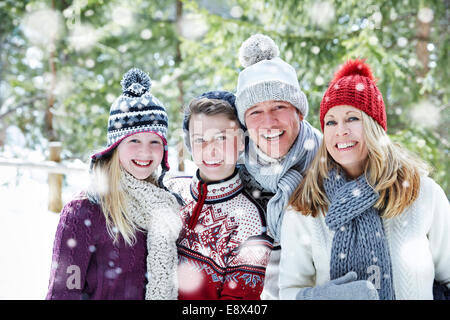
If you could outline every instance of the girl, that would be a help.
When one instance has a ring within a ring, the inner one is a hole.
[[[383,99],[376,85],[369,67],[363,60],[350,60],[336,74],[324,96],[320,106],[320,121],[324,135],[322,144],[305,178],[290,199],[290,207],[283,222],[281,245],[283,249],[280,268],[280,282],[281,298],[288,299],[433,299],[433,280],[450,288],[450,213],[448,201],[443,191],[426,173],[426,167],[421,161],[390,141],[386,133],[386,114]]]
[[[111,106],[108,127],[108,148],[91,156],[91,171],[94,182],[87,192],[83,192],[77,196],[63,208],[54,243],[52,268],[47,299],[145,299],[177,299],[176,270],[177,263],[176,240],[182,224],[178,215],[179,206],[176,199],[162,184],[163,175],[169,170],[167,158],[167,137],[168,119],[164,106],[149,92],[151,81],[147,74],[138,69],[130,69],[122,79],[123,94]],[[162,171],[160,178],[156,179],[155,171],[161,163]]]

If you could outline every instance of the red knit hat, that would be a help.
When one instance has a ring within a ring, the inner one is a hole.
[[[352,106],[361,110],[371,117],[387,132],[387,124],[385,108],[383,98],[375,83],[370,67],[362,60],[354,59],[356,60],[349,60],[335,73],[334,77],[325,93],[320,106],[320,119],[322,132],[324,129],[324,118],[329,109],[336,106],[345,105]]]

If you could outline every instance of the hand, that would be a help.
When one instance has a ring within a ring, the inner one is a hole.
[[[379,300],[378,292],[370,281],[364,280],[357,280],[357,273],[352,271],[339,278],[330,281],[324,284],[313,287],[304,288],[300,289],[296,296],[296,300]]]

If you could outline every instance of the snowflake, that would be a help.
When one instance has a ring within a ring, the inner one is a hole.
[[[319,2],[313,2],[311,6],[307,7],[310,9],[308,11],[311,21],[316,24],[322,27],[327,27],[334,20],[335,16],[335,10],[333,4],[327,1],[321,1]]]
[[[316,145],[314,140],[312,139],[307,139],[304,144],[304,149],[309,150],[313,150]]]
[[[432,9],[425,7],[423,8],[421,8],[418,13],[418,19],[423,23],[430,23],[434,18],[434,13]]]
[[[316,85],[319,86],[323,85],[325,81],[324,81],[323,77],[321,77],[320,75],[316,77],[315,82]]]
[[[187,262],[183,262],[178,266],[179,292],[191,292],[195,291],[202,285],[203,279],[203,275]]]
[[[244,13],[242,8],[241,7],[236,5],[231,8],[230,13],[231,16],[236,19],[240,19]]]
[[[403,48],[404,47],[408,44],[408,40],[404,37],[400,37],[399,39],[398,37],[397,44],[398,46]]]
[[[316,55],[319,54],[320,50],[321,49],[317,46],[313,46],[311,49],[311,52]]]
[[[73,47],[76,51],[80,51],[85,52],[91,49],[97,42],[98,38],[96,30],[91,26],[83,24],[77,24],[73,29],[70,34],[68,38],[69,43],[71,47]]]
[[[229,281],[228,285],[230,288],[231,289],[235,289],[237,287],[237,283],[234,281]]]
[[[151,30],[149,29],[143,29],[140,34],[140,37],[144,40],[149,40],[153,35]]]
[[[358,188],[356,188],[352,190],[352,195],[355,197],[359,197],[361,194],[361,190]]]
[[[129,27],[133,24],[134,20],[132,11],[126,6],[117,6],[119,7],[115,7],[112,11],[112,21],[118,25],[124,27]]]
[[[206,21],[202,15],[191,13],[182,16],[180,23],[179,22],[180,27],[180,31],[182,36],[190,40],[195,40],[201,38],[208,30],[208,25]]]
[[[440,109],[429,101],[423,100],[416,105],[410,112],[411,119],[416,123],[416,125],[420,126],[424,128],[432,128],[438,126],[439,122],[441,118]]]
[[[61,34],[62,29],[62,19],[60,13],[54,10],[48,9],[42,9],[33,12],[27,15],[24,20],[23,25],[24,34],[32,43],[40,45],[48,45],[56,39],[58,39]]]
[[[356,88],[357,91],[363,91],[365,87],[363,83],[358,83],[355,88]]]
[[[77,241],[75,239],[71,238],[67,240],[67,245],[69,248],[73,248],[77,245]]]

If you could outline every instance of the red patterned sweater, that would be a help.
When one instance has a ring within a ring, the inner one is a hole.
[[[242,182],[237,171],[228,179],[212,183],[206,183],[201,180],[198,170],[195,177],[178,177],[167,180],[168,187],[182,196],[186,204],[180,211],[184,225],[177,243],[179,262],[178,274],[179,282],[179,300],[259,299],[263,288],[265,272],[272,248],[273,239],[266,234],[266,224],[264,211],[244,189]]]

